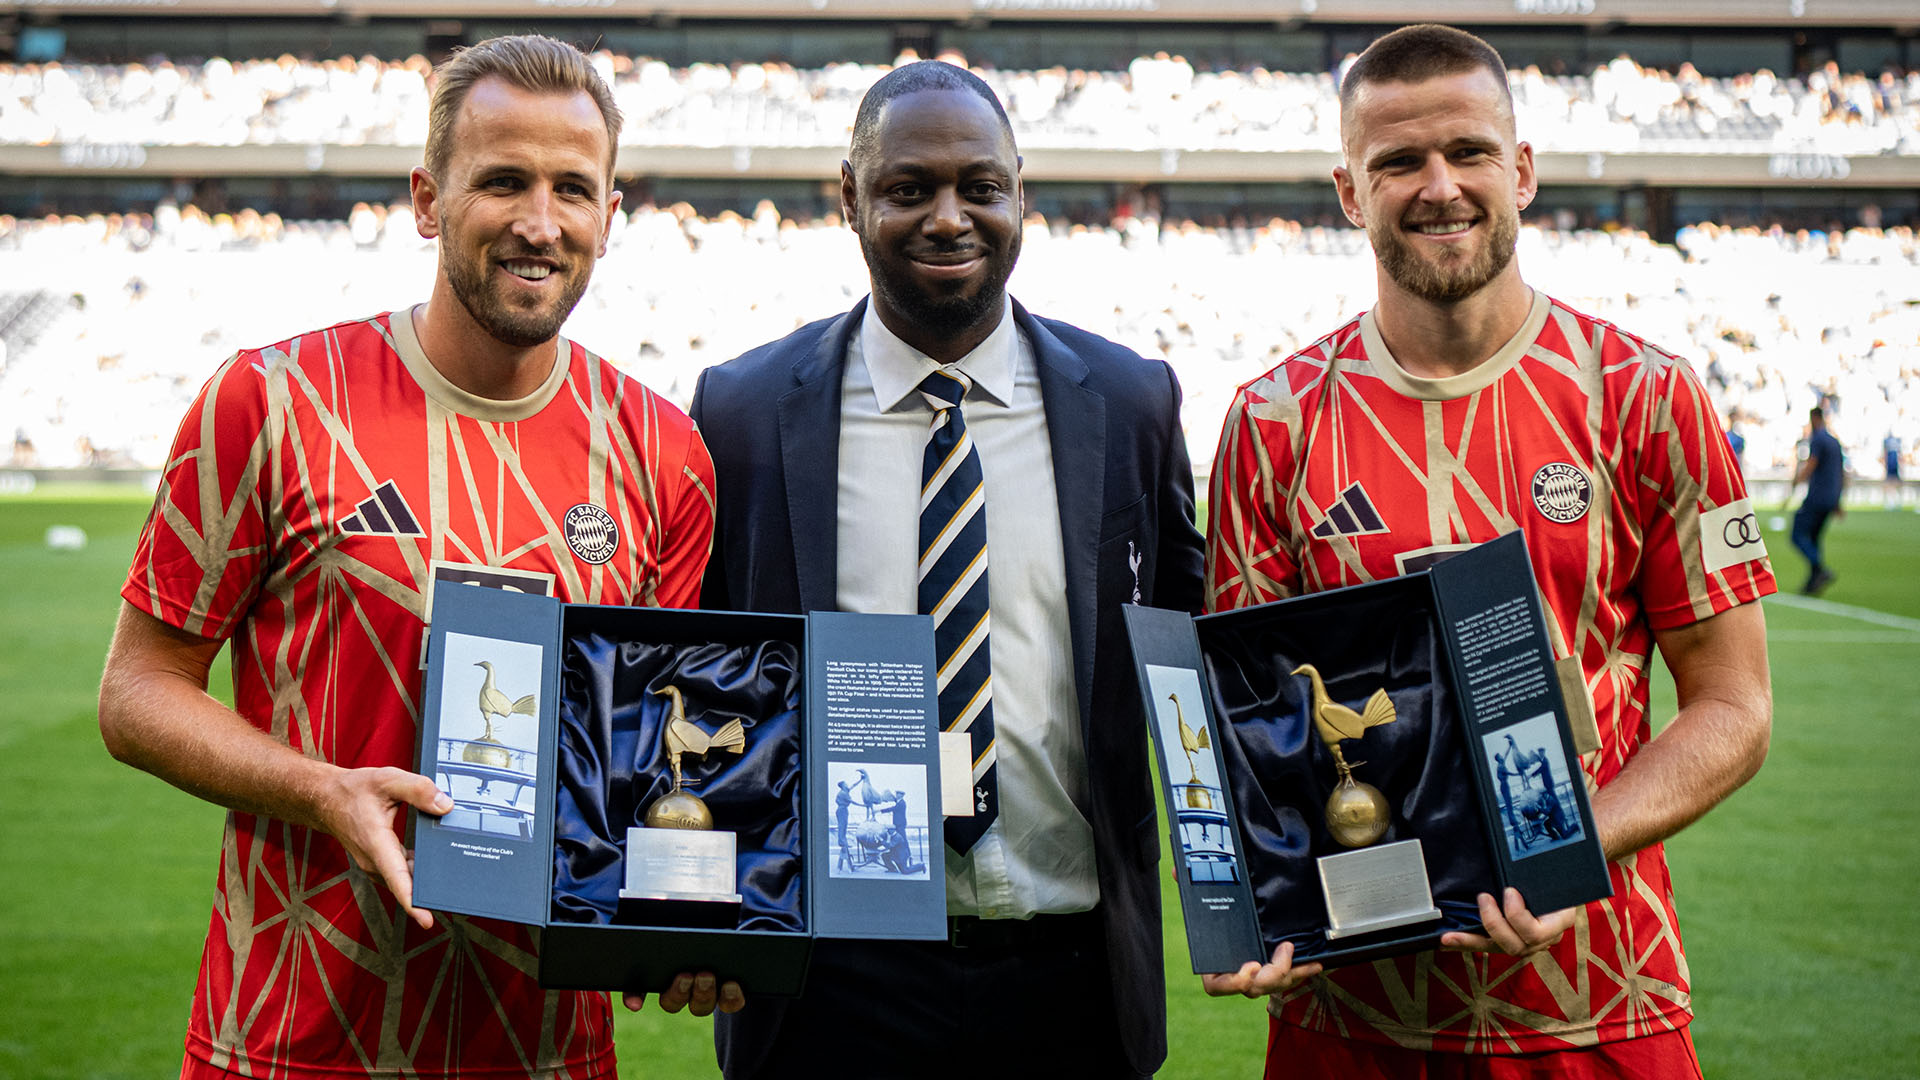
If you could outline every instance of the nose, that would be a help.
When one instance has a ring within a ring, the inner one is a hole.
[[[949,240],[965,234],[971,229],[971,221],[965,211],[965,206],[955,186],[943,186],[937,189],[931,200],[922,228],[923,233],[936,239]]]
[[[1442,205],[1454,202],[1461,194],[1455,169],[1444,154],[1436,153],[1428,157],[1420,177],[1421,186],[1420,195],[1423,200],[1433,204]]]
[[[543,187],[535,187],[528,190],[512,228],[513,234],[532,246],[543,249],[551,246],[559,240],[560,232],[553,193]]]

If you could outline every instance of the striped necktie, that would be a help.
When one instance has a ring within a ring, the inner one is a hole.
[[[971,384],[957,369],[944,369],[928,376],[918,388],[935,411],[924,457],[920,517],[918,605],[921,613],[932,615],[935,628],[939,712],[942,731],[967,731],[971,745],[974,816],[948,818],[944,826],[947,844],[964,855],[992,823],[997,813],[996,759],[991,694],[986,516],[981,458],[968,433],[960,404]]]

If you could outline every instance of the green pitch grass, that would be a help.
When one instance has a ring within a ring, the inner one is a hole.
[[[1858,512],[1833,526],[1829,547],[1841,579],[1824,598],[1868,613],[1768,603],[1777,718],[1770,760],[1757,780],[1669,846],[1699,1014],[1693,1029],[1709,1077],[1781,1079],[1911,1077],[1920,1066],[1920,952],[1913,943],[1914,888],[1920,880],[1920,743],[1914,728],[1920,659],[1920,514]],[[6,835],[0,847],[0,1078],[157,1077],[175,1072],[212,895],[221,812],[112,761],[101,746],[94,720],[95,689],[122,578],[146,504],[119,494],[58,492],[0,498],[0,773]],[[1162,1077],[1203,1079],[1259,1076],[1266,1023],[1259,1002],[1207,999],[1188,970],[1176,901],[1169,886],[1166,919],[1171,1054]],[[709,1022],[649,1011],[617,1024],[623,1077],[713,1078]],[[48,551],[42,537],[51,524],[80,525],[91,539],[83,552]],[[1784,582],[1795,587],[1805,570],[1778,532],[1767,535]]]

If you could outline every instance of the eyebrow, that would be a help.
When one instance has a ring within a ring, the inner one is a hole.
[[[1445,153],[1464,148],[1474,148],[1498,151],[1502,148],[1501,140],[1475,135],[1462,135],[1440,145],[1440,149]],[[1391,146],[1368,157],[1363,165],[1369,170],[1377,169],[1396,157],[1424,152],[1427,147],[1419,147],[1409,144]]]

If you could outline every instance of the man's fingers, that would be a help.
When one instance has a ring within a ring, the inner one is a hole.
[[[717,1004],[717,981],[712,973],[700,973],[694,977],[692,994],[689,1011],[696,1017],[704,1017],[712,1014]]]
[[[669,1013],[677,1013],[687,1008],[694,1016],[705,1016],[712,1013],[717,1004],[722,1011],[735,1012],[745,1005],[745,997],[737,983],[729,981],[716,991],[716,982],[711,974],[694,975],[682,974],[658,994],[658,1001],[662,1010]],[[637,1012],[643,1008],[647,995],[643,992],[625,992],[621,999],[627,1009]]]
[[[1500,939],[1503,934],[1517,948],[1519,943],[1491,894],[1481,893],[1476,899],[1486,934],[1478,934],[1466,931],[1449,931],[1442,934],[1440,948],[1445,951],[1514,952]]]
[[[1296,966],[1292,963],[1294,952],[1293,942],[1283,942],[1276,949],[1270,963],[1261,967],[1255,975],[1245,996],[1256,997],[1285,992],[1321,971],[1322,967],[1318,962]]]
[[[408,915],[423,929],[431,930],[435,924],[431,911],[413,906],[411,876],[405,855],[398,843],[389,833],[375,837],[373,850],[368,853],[373,867]]]
[[[1268,963],[1258,967],[1249,981],[1249,985],[1244,992],[1245,996],[1252,998],[1270,994],[1285,986],[1286,978],[1291,966],[1292,942],[1282,942],[1275,950]]]
[[[1518,891],[1510,888],[1507,895],[1506,915],[1527,953],[1542,951],[1556,943],[1575,923],[1578,908],[1568,908],[1546,913],[1536,917],[1525,906]]]
[[[1476,897],[1486,935],[1499,950],[1510,955],[1519,955],[1524,949],[1524,944],[1499,905],[1490,894],[1482,893]],[[1510,899],[1519,897],[1516,891],[1509,889],[1505,892]]]
[[[662,1010],[669,1013],[678,1013],[687,1006],[693,991],[693,978],[691,974],[682,973],[676,977],[668,987],[659,992],[657,1000]]]
[[[321,807],[322,827],[342,844],[355,867],[377,876],[398,901],[408,916],[424,929],[433,929],[435,919],[430,911],[412,906],[412,860],[395,831],[396,812],[407,804],[438,815],[451,811],[454,802],[427,777],[394,767],[334,770],[332,797]]]
[[[382,768],[377,779],[377,786],[386,797],[396,803],[411,805],[421,811],[442,816],[453,808],[453,800],[438,788],[431,779],[423,775],[392,767]]]
[[[1293,947],[1291,942],[1282,942],[1266,965],[1249,960],[1237,972],[1202,975],[1203,990],[1211,996],[1241,996],[1256,998],[1290,990],[1322,971],[1322,965],[1316,962],[1297,966],[1292,965]]]
[[[1509,886],[1498,903],[1490,894],[1482,893],[1476,898],[1486,935],[1456,931],[1445,933],[1440,941],[1443,949],[1462,951],[1497,951],[1516,956],[1530,955],[1552,946],[1573,924],[1578,909],[1564,909],[1536,917],[1527,908],[1520,893]]]
[[[1441,940],[1442,949],[1450,951],[1491,951],[1494,947],[1489,939],[1482,935],[1458,931],[1444,933]]]
[[[1517,889],[1510,887],[1504,891],[1503,914],[1507,922],[1516,934],[1518,940],[1526,944],[1531,944],[1539,941],[1545,932],[1541,920],[1535,918],[1527,908]]]
[[[1231,973],[1205,974],[1201,976],[1204,991],[1211,996],[1233,996],[1243,994],[1250,985],[1254,974],[1260,969],[1261,965],[1253,961],[1247,961],[1237,972]]]

